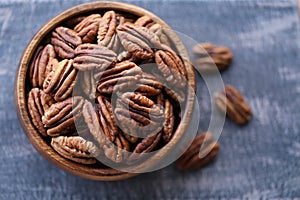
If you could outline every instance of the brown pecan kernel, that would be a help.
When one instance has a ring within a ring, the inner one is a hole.
[[[141,17],[140,17],[135,21],[134,25],[138,27],[147,27],[147,28],[151,27],[154,23],[153,21],[149,16],[145,15]]]
[[[154,55],[152,48],[159,48],[161,45],[158,37],[153,33],[146,28],[144,27],[136,27],[133,25],[128,24],[124,24],[117,27],[117,33],[120,39],[122,44],[127,51],[132,54],[135,58],[142,59],[146,60],[152,58]]]
[[[119,125],[122,131],[131,135],[144,137],[144,136],[154,132],[156,132],[162,128],[163,116],[163,111],[161,107],[157,105],[150,99],[142,94],[130,92],[127,92],[122,94],[120,98],[117,99],[115,111],[116,115],[118,119]],[[142,135],[136,135],[138,134],[144,134]]]
[[[161,44],[165,45],[170,47],[171,45],[167,36],[164,32],[162,26],[156,23],[154,24],[150,27],[149,26],[149,30],[158,36],[160,40]],[[166,30],[165,28],[164,30]]]
[[[106,47],[94,44],[83,44],[78,46],[75,50],[76,57],[74,58],[74,62],[73,64],[76,69],[84,71],[87,70],[91,70],[96,69],[101,71],[105,70],[116,62],[116,57],[117,55]]]
[[[97,148],[92,142],[88,141],[83,138],[79,136],[58,136],[60,137],[56,137],[52,138],[51,145],[57,153],[58,153],[62,156],[68,159],[81,164],[94,164],[98,161],[93,157],[98,155],[98,150]]]
[[[226,85],[224,89],[224,91],[217,93],[214,95],[214,99],[217,106],[222,112],[226,113],[228,117],[232,119],[236,123],[241,125],[247,123],[251,118],[252,114],[251,110],[249,106],[245,101],[242,95],[237,89],[230,85]]]
[[[183,170],[193,170],[198,169],[204,166],[209,163],[217,156],[219,149],[219,145],[218,143],[213,141],[213,136],[211,133],[207,132],[208,133],[200,133],[202,134],[196,136],[190,146],[182,156],[177,160],[176,164],[178,169]],[[200,153],[200,149],[201,147],[201,151]]]
[[[107,70],[103,72],[100,72],[95,74],[95,78],[96,82],[98,82],[97,90],[102,94],[111,94],[115,91],[124,90],[122,89],[130,90],[132,86],[136,86],[135,85],[141,76],[142,72],[141,68],[136,65],[136,64],[132,62],[124,61],[125,62],[118,63],[112,68]]]
[[[140,93],[146,96],[155,96],[161,93],[161,91],[163,87],[162,83],[157,80],[155,76],[152,75],[147,73],[143,73],[141,79],[140,78],[137,84],[137,88],[135,91]]]
[[[99,25],[99,21],[101,20],[101,15],[97,14],[92,14],[81,21],[80,23],[76,25],[74,29],[77,33],[78,36],[82,38],[82,42],[85,43],[91,43],[96,40],[97,33]]]
[[[173,111],[173,107],[171,103],[168,99],[165,100],[164,109],[164,116],[165,120],[163,128],[163,139],[166,143],[170,141],[172,137],[174,132],[174,128],[175,118]]]
[[[34,125],[37,129],[43,136],[47,136],[46,130],[42,121],[42,115],[43,117],[45,111],[54,103],[54,101],[51,96],[45,93],[41,90],[37,88],[32,88],[28,95],[28,108],[32,121]]]
[[[30,77],[33,87],[41,87],[43,84],[45,77],[51,72],[52,68],[52,60],[54,60],[56,56],[53,46],[51,44],[47,44],[42,50],[42,47],[40,47],[37,51],[36,55],[35,55],[32,63],[30,67]]]
[[[65,59],[57,64],[54,68],[48,75],[45,80],[43,85],[43,89],[45,93],[52,94],[54,95],[54,99],[57,101],[61,101],[69,97],[71,94],[73,90],[76,80],[77,74],[77,70],[72,66],[73,60],[69,60]]]
[[[117,52],[119,48],[120,44],[120,42],[118,38],[116,33],[117,23],[117,19],[116,15],[114,11],[109,11],[105,13],[100,21],[98,32],[98,44],[104,46],[105,46],[114,51]],[[123,21],[123,17],[121,20]]]
[[[57,102],[57,103],[51,105],[49,109],[45,112],[43,118],[42,116],[42,121],[46,128],[48,129],[47,132],[48,135],[53,137],[66,134],[69,134],[75,131],[75,126],[74,121],[76,116],[79,115],[78,111],[82,108],[83,104],[83,100],[80,100],[81,98],[77,101],[76,97],[72,98],[69,98],[61,102]]]
[[[102,149],[105,156],[111,160],[115,162],[119,162],[122,161],[122,151],[112,142],[105,136],[103,129],[100,125],[99,122],[98,116],[95,110],[93,105],[89,102],[87,100],[83,107],[83,113],[84,119],[95,142]]]
[[[167,37],[163,32],[161,25],[158,24],[154,22],[153,21],[151,18],[145,15],[139,18],[135,21],[134,25],[138,27],[145,27],[149,29],[152,32],[157,35],[157,36],[160,40],[161,43],[166,45],[169,46],[170,46],[170,44]]]
[[[100,124],[102,127],[103,131],[106,136],[110,141],[114,141],[115,140],[115,136],[118,135],[119,132],[118,127],[115,120],[115,116],[114,116],[112,107],[111,103],[107,98],[102,96],[98,96],[97,99],[99,104],[97,107],[98,112],[99,114],[99,118]]]
[[[202,44],[195,45],[192,50],[194,54],[200,57],[196,61],[196,67],[199,71],[208,72],[212,72],[217,70],[222,71],[226,69],[227,69],[231,62],[233,55],[232,51],[226,47],[225,46],[221,46],[215,45],[208,43],[200,43]]]
[[[159,133],[149,135],[140,142],[136,147],[133,152],[138,154],[147,153],[151,152],[157,145],[159,142],[161,138],[161,132],[157,132]]]
[[[128,164],[141,163],[151,156],[146,154],[151,152],[158,146],[161,139],[161,137],[162,133],[160,132],[157,133],[154,133],[147,136],[140,142],[137,145],[133,151],[133,153],[128,157],[127,164]]]
[[[186,78],[186,72],[185,67],[182,61],[177,55],[175,52],[165,46],[164,47],[169,50],[158,50],[155,54],[155,59],[157,66],[165,80],[173,86],[175,86],[179,88],[183,88],[186,84],[187,79]]]
[[[71,29],[64,27],[57,27],[54,32],[52,32],[51,42],[54,47],[55,50],[59,57],[63,58],[64,59],[70,59],[74,57],[75,56],[74,52],[75,48],[81,44],[82,43],[81,39],[77,34],[76,32]]]

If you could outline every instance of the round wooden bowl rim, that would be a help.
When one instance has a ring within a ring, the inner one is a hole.
[[[84,178],[95,180],[109,181],[125,179],[137,175],[133,173],[122,172],[111,168],[107,169],[95,168],[89,167],[73,162],[58,155],[46,142],[34,127],[31,122],[27,108],[26,89],[26,81],[29,63],[36,49],[45,36],[52,30],[64,21],[77,15],[98,10],[112,10],[119,11],[139,16],[148,15],[156,22],[162,25],[164,28],[171,29],[164,21],[152,13],[140,7],[130,4],[118,2],[108,2],[103,1],[99,2],[93,2],[81,4],[71,8],[65,11],[48,21],[35,35],[25,49],[21,58],[16,76],[15,85],[15,101],[17,113],[21,124],[29,140],[39,153],[49,161],[65,171]],[[166,145],[156,154],[140,166],[144,167],[151,163],[158,162],[164,155],[168,154],[183,135],[188,125],[193,109],[194,104],[195,78],[194,72],[189,62],[185,60],[185,66],[187,67],[188,81],[193,91],[189,90],[185,111],[182,119],[171,141]],[[176,44],[176,48],[185,54],[186,58],[188,58],[187,51],[177,35],[172,35],[172,41]]]

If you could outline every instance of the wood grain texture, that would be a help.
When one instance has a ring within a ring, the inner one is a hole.
[[[2,32],[0,42],[1,55],[0,72],[0,125],[1,129],[0,146],[1,151],[0,160],[0,199],[142,199],[184,199],[296,199],[300,197],[300,120],[300,83],[299,52],[300,48],[298,7],[296,0],[249,0],[241,1],[217,0],[167,1],[128,1],[150,10],[162,18],[175,30],[186,34],[200,42],[211,42],[228,46],[233,50],[235,56],[232,66],[222,74],[224,82],[235,85],[245,96],[253,111],[254,118],[247,126],[240,128],[229,121],[226,122],[220,141],[220,153],[214,162],[200,171],[183,173],[176,170],[173,165],[159,171],[138,176],[127,180],[115,182],[98,182],[82,179],[64,172],[46,161],[36,151],[29,142],[19,124],[14,106],[13,85],[19,58],[34,33],[45,23],[54,16],[67,8],[86,1],[82,0],[67,1],[45,0],[27,3],[25,0],[1,1],[0,13],[12,13],[3,29],[4,20],[0,22]],[[200,131],[205,131],[208,124],[207,116],[210,112],[209,97],[203,82],[197,76],[197,92],[202,92],[199,98],[201,113]]]

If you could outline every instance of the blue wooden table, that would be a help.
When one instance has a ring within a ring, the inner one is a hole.
[[[20,126],[15,112],[13,91],[15,74],[22,52],[36,31],[51,18],[64,10],[85,1],[81,0],[64,1],[60,0],[0,0],[0,133],[0,199],[164,199],[287,199],[300,198],[300,59],[300,48],[298,6],[296,0],[186,0],[173,0],[153,1],[131,0],[129,2],[148,9],[162,18],[175,30],[183,33],[200,42],[209,42],[226,45],[234,51],[234,62],[230,69],[221,74],[224,82],[235,85],[245,96],[253,111],[254,118],[246,127],[240,127],[227,120],[220,141],[220,152],[215,162],[198,171],[181,173],[172,165],[158,171],[141,175],[127,180],[115,182],[98,182],[86,180],[66,173],[49,163],[36,152],[27,139]],[[200,132],[207,128],[209,117],[209,97],[202,81],[198,79],[198,93],[201,111]]]

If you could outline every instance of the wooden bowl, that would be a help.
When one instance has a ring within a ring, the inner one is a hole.
[[[154,21],[167,29],[171,28],[161,19],[152,13],[144,9],[137,6],[125,3],[113,2],[93,2],[79,5],[65,11],[52,19],[43,26],[36,34],[25,49],[20,61],[15,83],[15,103],[19,119],[24,130],[29,140],[39,153],[52,163],[62,169],[75,175],[85,178],[96,180],[108,181],[125,179],[137,175],[132,173],[122,172],[111,168],[105,169],[99,168],[95,168],[76,163],[65,158],[56,153],[35,128],[31,121],[27,106],[27,100],[26,95],[29,90],[29,79],[28,75],[29,65],[33,57],[34,53],[41,43],[49,33],[61,24],[77,16],[96,12],[102,14],[106,11],[111,10],[131,16],[137,18],[144,15],[148,15]],[[166,145],[157,153],[146,161],[143,165],[147,165],[158,161],[168,154],[176,145],[184,134],[190,120],[194,105],[195,77],[193,69],[189,62],[185,61],[188,77],[188,82],[192,89],[188,93],[185,110],[183,116],[171,141]],[[186,58],[188,58],[188,54],[184,46],[176,34],[172,32],[167,34],[171,41],[176,47],[178,52]]]

